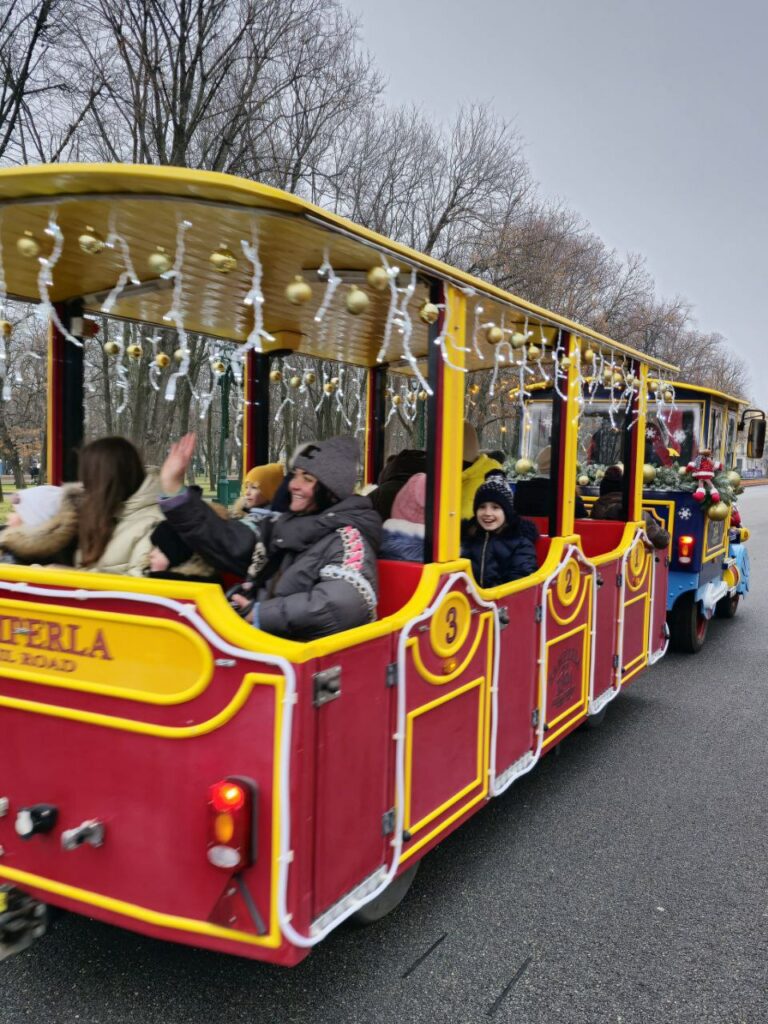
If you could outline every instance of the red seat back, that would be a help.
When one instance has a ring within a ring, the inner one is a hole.
[[[424,567],[421,563],[408,562],[393,560],[378,560],[379,596],[377,610],[377,617],[381,619],[393,614],[402,608],[408,601],[415,591],[421,578]]]

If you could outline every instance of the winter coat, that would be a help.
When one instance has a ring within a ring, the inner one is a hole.
[[[518,517],[516,522],[507,523],[497,532],[490,532],[483,529],[475,521],[465,524],[463,532],[462,554],[471,560],[474,577],[480,587],[491,588],[529,575],[538,569],[535,544],[538,534],[535,524]]]
[[[592,520],[624,520],[622,493],[618,492],[609,492],[596,500],[592,508]],[[669,545],[670,536],[667,530],[661,526],[648,510],[644,510],[643,515],[646,533],[651,544],[658,549],[664,549]]]
[[[374,619],[378,587],[376,559],[382,523],[367,497],[352,495],[318,514],[284,514],[274,521],[263,520],[256,525],[244,520],[223,521],[196,495],[186,492],[160,502],[166,516],[186,543],[218,569],[252,577],[256,602],[254,622],[263,631],[296,640],[309,640],[352,628]]]
[[[549,477],[536,476],[525,480],[521,480],[515,484],[514,495],[515,508],[522,515],[548,517],[550,512],[549,502],[552,491],[552,482]],[[575,497],[575,518],[588,518],[588,512],[581,498],[577,493]]]
[[[481,452],[476,460],[462,472],[461,509],[461,520],[470,520],[473,516],[473,504],[476,491],[484,481],[487,474],[492,470],[503,470],[502,466],[495,460],[491,458],[486,454]]]
[[[425,451],[416,449],[404,449],[389,459],[380,474],[377,489],[370,495],[373,506],[384,521],[390,518],[394,501],[399,491],[411,477],[418,473],[427,471],[427,457]]]
[[[151,547],[150,534],[159,521],[163,520],[163,514],[157,503],[161,490],[157,472],[150,471],[137,491],[124,502],[117,516],[112,536],[98,561],[86,568],[93,571],[134,576],[142,576],[146,568]],[[82,567],[80,550],[76,554],[76,566]]]
[[[75,551],[77,544],[79,505],[82,495],[82,484],[64,484],[60,508],[56,515],[39,525],[32,527],[22,524],[12,527],[6,527],[0,534],[0,550],[5,561],[20,564],[54,564],[70,566],[74,563]]]
[[[401,519],[389,519],[384,522],[379,558],[383,559],[408,561],[424,563],[424,548],[425,532],[424,525]]]

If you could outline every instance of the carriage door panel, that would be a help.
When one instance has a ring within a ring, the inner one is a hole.
[[[430,841],[488,794],[489,700],[493,668],[494,612],[477,601],[467,577],[462,574],[438,597],[427,612],[406,629],[403,669],[406,683],[404,842],[403,860]]]
[[[395,689],[387,685],[387,667],[392,659],[392,640],[387,636],[318,659],[313,674],[316,731],[315,772],[307,765],[305,777],[315,776],[315,810],[314,817],[315,865],[313,918],[323,912],[389,860],[391,835],[384,836],[384,815],[393,807],[393,714]],[[331,694],[336,684],[340,688],[336,697]]]
[[[638,534],[622,558],[622,616],[620,628],[620,655],[621,683],[625,683],[643,669],[648,664],[651,614],[651,602],[655,568],[654,549],[649,549]]]
[[[591,639],[594,593],[593,569],[574,554],[569,554],[561,565],[557,574],[544,589],[543,598],[544,634],[542,638],[543,654],[543,673],[546,689],[545,718],[543,747],[551,744],[578,719],[586,714],[592,668],[592,646]]]
[[[622,559],[618,557],[610,561],[602,562],[598,567],[597,588],[595,602],[595,638],[593,699],[597,698],[607,690],[617,686],[618,648],[618,640],[617,625],[621,600],[621,577]]]
[[[539,625],[537,612],[541,598],[540,586],[535,586],[498,600],[499,609],[506,609],[508,623],[501,628],[498,679],[498,709],[496,729],[496,773],[498,785],[503,785],[506,772],[536,747],[536,731],[533,718],[538,699],[537,687],[538,675]]]

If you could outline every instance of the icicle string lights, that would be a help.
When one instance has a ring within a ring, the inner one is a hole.
[[[165,392],[165,400],[170,401],[175,399],[178,379],[187,375],[190,364],[190,354],[187,335],[184,325],[182,306],[183,277],[182,275],[185,250],[185,235],[188,229],[192,227],[192,222],[185,220],[181,220],[177,227],[176,250],[173,268],[160,276],[165,279],[173,279],[173,292],[171,309],[163,316],[163,320],[174,324],[178,337],[180,348],[183,354],[177,371],[170,375]]]
[[[69,341],[78,347],[82,347],[82,341],[71,334],[62,322],[50,298],[49,288],[53,285],[53,271],[63,251],[64,238],[56,220],[55,213],[51,212],[45,233],[54,239],[53,249],[49,257],[39,257],[38,290],[40,295],[42,310],[53,322],[61,334]]]
[[[326,281],[326,289],[320,306],[315,314],[314,319],[315,323],[321,324],[330,306],[337,289],[342,282],[341,278],[337,276],[330,262],[327,249],[324,254],[323,261],[317,272],[318,277]]]
[[[131,258],[128,246],[125,240],[116,230],[115,214],[113,212],[110,219],[110,228],[105,244],[106,248],[113,250],[119,246],[124,268],[119,276],[117,282],[110,292],[100,310],[106,315],[110,313],[128,281],[137,286],[141,283],[136,274]]]
[[[263,341],[274,342],[274,337],[264,329],[263,315],[264,297],[262,287],[263,268],[260,260],[257,229],[254,225],[251,244],[243,239],[241,243],[242,250],[252,269],[251,286],[243,301],[244,305],[253,309],[253,326],[245,342],[238,351],[237,360],[241,362],[248,351],[253,350],[259,353],[263,352]]]

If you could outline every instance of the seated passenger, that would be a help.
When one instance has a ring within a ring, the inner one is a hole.
[[[149,552],[148,563],[145,573],[149,578],[168,579],[183,579],[190,582],[215,582],[216,578],[215,570],[184,543],[169,522],[162,520],[153,530],[150,537],[153,546]]]
[[[536,460],[537,470],[536,475],[530,479],[518,481],[515,486],[515,507],[520,515],[549,517],[550,511],[550,497],[552,493],[552,482],[550,478],[551,464],[551,447],[547,446],[538,453]],[[575,496],[575,518],[586,518],[588,514],[585,506],[578,492]]]
[[[477,490],[474,500],[475,520],[463,523],[462,554],[470,559],[475,579],[480,587],[491,588],[524,577],[536,571],[537,565],[535,543],[539,533],[534,524],[521,518],[515,510],[512,491],[505,477],[500,474],[492,474]]]
[[[402,487],[396,497],[392,507],[392,517],[384,521],[381,548],[378,556],[383,559],[420,562],[424,561],[426,473],[417,473]]]
[[[160,473],[166,498],[160,502],[165,515],[186,544],[218,569],[248,576],[245,592],[232,598],[244,618],[266,632],[296,640],[310,640],[361,625],[375,618],[377,598],[376,552],[380,543],[381,521],[368,498],[354,494],[359,451],[356,439],[338,436],[309,446],[296,458],[290,483],[291,510],[273,520],[263,520],[254,527],[239,520],[221,520],[201,496],[184,487],[185,474],[194,452],[195,437],[191,433],[173,445]]]
[[[380,474],[376,491],[371,496],[372,505],[384,521],[388,520],[393,515],[392,510],[394,501],[400,490],[414,475],[426,472],[426,451],[414,449],[404,449],[398,453],[390,456]]]
[[[237,518],[249,516],[257,520],[263,517],[271,518],[280,513],[272,509],[272,503],[285,476],[284,470],[281,463],[273,463],[254,467],[248,471],[244,479],[244,493],[237,501],[232,509],[232,515]]]
[[[23,490],[11,495],[12,506],[7,519],[7,524],[0,534],[0,550],[2,561],[18,564],[56,564],[69,566],[73,564],[78,532],[78,508],[82,490],[80,484],[71,484],[61,487],[45,485]]]
[[[463,461],[461,503],[461,519],[466,520],[471,518],[473,514],[473,503],[476,491],[483,482],[488,474],[494,470],[503,472],[502,465],[485,453],[480,452],[476,429],[470,422],[465,420],[463,434]]]
[[[592,507],[592,520],[626,520],[623,504],[623,467],[616,465],[607,467],[599,486],[599,496]],[[650,511],[643,509],[643,515],[646,533],[651,544],[659,550],[668,547],[670,536],[667,530],[659,524]]]
[[[78,540],[79,546],[75,556],[76,566],[95,571],[139,576],[143,574],[152,545],[150,534],[163,515],[157,504],[160,493],[160,483],[156,472],[145,472],[141,457],[132,443],[123,437],[114,436],[99,439],[86,445],[80,452],[79,474],[83,487],[79,516]]]

